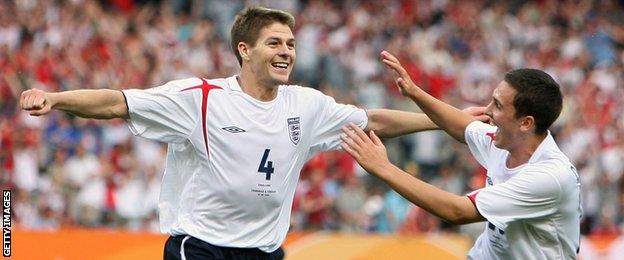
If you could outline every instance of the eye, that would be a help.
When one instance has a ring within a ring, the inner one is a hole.
[[[296,48],[295,47],[295,43],[288,43],[288,47],[292,49]]]
[[[267,44],[272,47],[275,47],[279,44],[275,41],[272,41]]]
[[[494,99],[493,98],[492,102],[497,109],[500,109],[501,107],[499,103],[500,102],[498,102]]]

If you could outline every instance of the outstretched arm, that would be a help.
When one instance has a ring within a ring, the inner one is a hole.
[[[20,105],[22,109],[29,111],[31,116],[39,116],[47,114],[53,109],[61,110],[81,117],[99,119],[128,118],[128,108],[123,93],[120,91],[107,89],[89,90],[79,90],[51,93],[45,92],[38,89],[31,89],[26,91],[22,92],[20,99]]]
[[[347,126],[343,127],[342,144],[342,148],[346,151],[366,170],[370,173],[380,178],[404,197],[416,205],[441,218],[450,223],[457,224],[463,224],[483,221],[485,220],[479,213],[468,197],[456,195],[445,191],[419,180],[398,168],[390,163],[387,157],[386,149],[379,138],[375,135],[374,131],[370,131],[370,138],[360,129],[354,123]]]
[[[402,111],[385,109],[373,109],[367,110],[368,120],[368,124],[366,130],[367,132],[373,130],[377,132],[383,137],[394,137],[411,133],[422,131],[438,129],[438,126],[434,123],[423,113],[414,113]]]
[[[383,109],[372,109],[367,111],[369,122],[365,131],[368,132],[372,130],[379,134],[382,137],[394,137],[421,131],[440,129],[426,114],[420,113],[415,113],[395,110]],[[460,111],[472,119],[471,121],[475,119],[478,120],[483,121],[487,120],[487,116],[484,115],[485,107],[471,107]]]
[[[402,94],[413,100],[429,117],[434,123],[458,141],[465,143],[464,131],[469,123],[475,120],[473,117],[452,106],[445,103],[435,98],[427,93],[419,87],[412,81],[407,72],[400,63],[399,60],[387,51],[381,53],[382,62],[398,74],[396,82]]]

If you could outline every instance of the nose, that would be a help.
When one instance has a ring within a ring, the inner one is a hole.
[[[277,56],[278,54],[281,58],[282,57],[286,58],[290,56],[294,56],[294,52],[295,52],[294,48],[290,48],[287,43],[284,43],[279,45],[278,51]]]
[[[493,101],[491,102],[487,105],[485,110],[484,113],[486,115],[491,118],[493,117],[493,109],[494,105]]]

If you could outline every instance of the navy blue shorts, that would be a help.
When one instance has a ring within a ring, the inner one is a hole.
[[[256,248],[236,248],[216,246],[193,237],[186,235],[182,235],[178,236],[170,236],[166,242],[164,250],[164,254],[163,258],[166,260],[177,260],[214,259],[229,259],[252,260],[280,260],[284,258],[284,251],[280,246],[275,252],[268,253]]]

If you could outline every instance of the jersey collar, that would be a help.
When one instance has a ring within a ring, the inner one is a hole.
[[[242,92],[242,90],[239,84],[237,79],[238,75],[234,75],[226,79],[226,81],[231,91],[237,91]]]
[[[553,137],[552,136],[550,131],[548,130],[546,138],[542,141],[530,158],[528,162],[530,163],[534,163],[538,161],[543,153],[547,150],[548,150],[552,149],[550,148],[557,145],[556,144]]]

